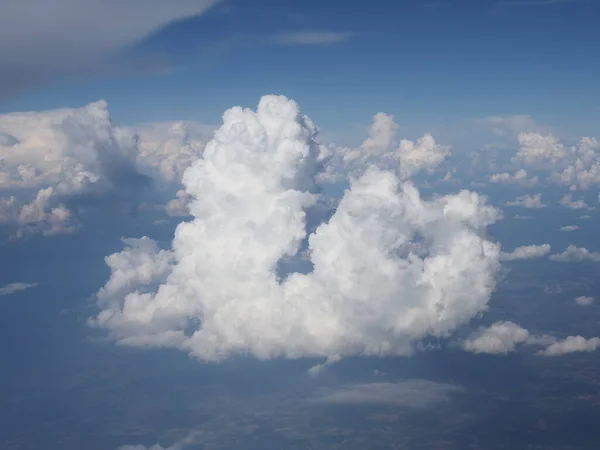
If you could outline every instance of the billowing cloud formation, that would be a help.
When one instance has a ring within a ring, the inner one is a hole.
[[[523,246],[515,248],[512,252],[508,253],[501,252],[500,259],[504,261],[520,260],[524,260],[540,258],[545,257],[550,251],[552,247],[548,244],[544,244],[540,245],[531,245]]]
[[[402,406],[414,408],[428,408],[447,401],[451,400],[451,395],[465,391],[461,387],[454,385],[414,379],[416,380],[405,380],[393,383],[388,382],[353,384],[337,388],[323,389],[320,396],[311,399],[312,402],[339,405],[387,405]]]
[[[177,20],[200,14],[218,0],[55,0],[49,9],[45,0],[3,0],[0,18],[0,60],[2,64],[0,75],[0,98],[9,95],[36,84],[49,81],[58,76],[86,73],[93,74],[102,68],[108,58],[118,56],[119,52],[137,43],[164,26]]]
[[[525,179],[527,173],[523,167],[530,168],[537,171],[541,171],[547,174],[546,180],[550,183],[566,186],[572,191],[589,189],[600,184],[600,144],[595,138],[583,137],[578,144],[569,148],[562,144],[558,138],[551,134],[544,135],[537,133],[520,133],[519,138],[520,148],[512,159],[512,163],[519,169],[514,176],[507,173],[494,175],[496,182],[518,182]]]
[[[562,254],[554,254],[550,256],[550,260],[557,262],[578,262],[585,261],[600,262],[600,252],[591,252],[585,248],[580,248],[573,245],[569,245]]]
[[[579,352],[591,352],[600,347],[600,338],[596,337],[588,339],[581,336],[569,336],[563,340],[555,342],[539,353],[548,356],[559,356],[570,353]]]
[[[21,291],[37,286],[37,283],[12,283],[7,285],[0,287],[0,296],[4,296],[12,294],[16,292]]]
[[[403,139],[398,142],[396,136],[398,127],[394,120],[393,116],[380,112],[375,115],[369,132],[369,137],[356,149],[343,148],[321,149],[328,160],[326,170],[318,175],[320,180],[329,181],[336,181],[347,176],[349,171],[354,177],[360,176],[366,169],[374,164],[383,169],[393,169],[403,179],[409,178],[420,171],[433,172],[450,154],[448,147],[438,144],[432,136],[427,134],[415,142]]]
[[[417,153],[414,144],[404,143],[394,152],[401,156],[390,159],[386,150],[379,157],[372,151],[352,158],[365,162],[361,174],[351,175],[350,183],[329,219],[314,214],[313,207],[320,197],[315,179],[326,162],[327,151],[317,144],[315,125],[300,113],[296,103],[278,95],[262,97],[256,111],[235,107],[224,113],[223,124],[206,147],[202,156],[184,173],[183,181],[194,220],[179,224],[170,250],[161,250],[148,238],[126,241],[126,250],[106,258],[112,275],[97,297],[101,311],[92,322],[109,330],[116,341],[128,345],[177,347],[203,360],[220,360],[236,353],[249,353],[259,358],[348,355],[410,355],[414,343],[427,336],[445,336],[486,308],[499,266],[499,246],[485,238],[485,228],[499,218],[499,211],[485,203],[476,193],[465,191],[425,201],[411,182],[403,180],[418,167],[428,168],[439,152],[429,136],[416,145],[424,150]],[[310,263],[302,271],[280,274],[279,263],[286,258]],[[320,224],[307,229],[307,216]]]
[[[131,128],[139,137],[139,161],[157,171],[159,177],[167,183],[180,182],[183,173],[202,153],[207,141],[212,137],[215,127],[192,122],[167,122],[163,123],[152,123],[135,126]]]
[[[535,209],[543,208],[547,206],[542,201],[542,195],[543,194],[539,193],[534,195],[525,195],[517,197],[514,201],[507,202],[506,205],[509,206],[519,206],[524,208]]]
[[[0,131],[4,137],[0,144],[0,191],[15,193],[8,197],[0,197],[0,223],[16,228],[18,236],[38,232],[48,235],[71,232],[76,228],[69,205],[84,205],[106,197],[135,198],[141,188],[148,185],[150,179],[138,172],[137,164],[138,152],[138,138],[134,133],[113,123],[110,119],[106,102],[100,101],[82,108],[26,113],[16,113],[0,115]]]
[[[584,200],[579,199],[581,200],[574,201],[571,194],[567,194],[561,198],[559,202],[560,205],[566,208],[571,209],[591,209]]]
[[[461,344],[464,350],[475,353],[500,354],[506,354],[514,351],[517,345],[526,342],[529,337],[529,332],[525,329],[512,322],[504,322],[500,321],[486,328],[481,328]]]

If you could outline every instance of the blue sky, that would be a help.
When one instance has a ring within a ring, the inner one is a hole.
[[[200,16],[171,24],[128,51],[125,60],[137,61],[134,70],[118,76],[123,67],[116,67],[113,76],[55,80],[52,84],[33,89],[0,103],[0,111],[49,109],[64,106],[79,106],[102,98],[108,101],[114,119],[127,124],[150,121],[189,119],[216,124],[224,110],[235,104],[254,106],[261,95],[280,92],[298,101],[306,113],[325,129],[340,129],[356,124],[366,125],[377,110],[393,113],[401,124],[433,125],[463,119],[494,115],[531,114],[537,121],[580,134],[591,134],[600,118],[598,76],[600,63],[594,52],[600,44],[600,34],[596,20],[600,5],[592,1],[448,1],[444,2],[311,0],[300,2],[224,0]],[[294,45],[276,43],[280,33],[348,33],[347,38],[330,44]],[[141,65],[140,61],[151,62],[151,68]]]

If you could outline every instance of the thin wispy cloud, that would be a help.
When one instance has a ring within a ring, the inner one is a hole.
[[[10,284],[0,287],[0,296],[5,296],[37,286],[37,283],[10,283]]]
[[[353,33],[347,32],[308,31],[302,31],[296,32],[283,33],[275,36],[274,41],[279,44],[286,45],[330,45],[340,43],[349,39],[353,36]]]
[[[507,0],[498,2],[499,5],[508,6],[544,6],[556,4],[569,3],[573,3],[578,0]]]

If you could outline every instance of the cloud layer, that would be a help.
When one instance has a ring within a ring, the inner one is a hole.
[[[59,76],[92,75],[105,68],[108,59],[118,57],[120,52],[139,42],[167,24],[202,13],[219,0],[55,0],[51,9],[45,0],[4,0],[0,17],[0,60],[2,64],[0,75],[0,98],[8,96],[37,84],[47,82]]]

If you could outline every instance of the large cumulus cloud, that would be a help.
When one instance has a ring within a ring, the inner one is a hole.
[[[112,276],[98,295],[100,311],[92,323],[108,329],[115,340],[128,345],[176,347],[204,360],[218,360],[245,352],[260,358],[368,354],[372,355],[411,354],[414,343],[428,336],[444,337],[486,308],[499,266],[500,247],[486,238],[485,228],[500,217],[478,194],[466,191],[425,200],[408,178],[419,170],[432,168],[434,141],[428,135],[415,145],[401,144],[394,152],[399,158],[387,158],[389,150],[393,126],[382,116],[371,145],[353,159],[361,161],[360,170],[351,170],[347,186],[328,216],[318,216],[316,227],[307,225],[315,205],[324,197],[317,180],[337,161],[329,150],[318,144],[314,123],[300,113],[296,103],[282,96],[263,96],[256,111],[235,107],[224,113],[223,124],[206,147],[203,155],[184,173],[183,182],[193,220],[179,224],[170,249],[161,249],[148,238],[126,242],[125,251],[107,257]],[[304,260],[304,270],[286,272],[279,269],[282,259]]]

